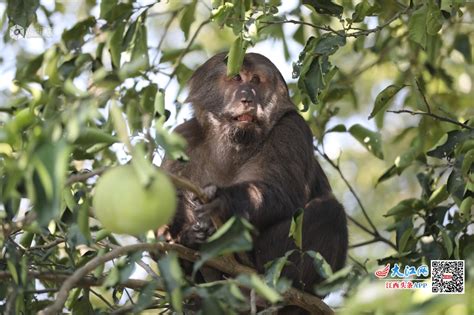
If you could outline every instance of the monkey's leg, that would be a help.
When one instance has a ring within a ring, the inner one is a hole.
[[[306,206],[304,210],[303,225],[303,251],[313,250],[320,253],[331,266],[334,271],[342,268],[345,262],[348,244],[348,237],[346,217],[343,207],[331,196],[323,198],[316,198],[310,201]],[[291,218],[262,231],[255,241],[254,252],[257,268],[261,273],[264,268],[264,264],[279,257],[283,256],[288,251],[296,248],[294,242],[288,235],[291,222]],[[283,269],[282,277],[283,276],[292,280],[294,286],[309,292],[314,293],[313,288],[315,284],[323,280],[314,268],[312,258],[304,254],[302,260],[300,253],[295,251],[290,257],[291,264]]]

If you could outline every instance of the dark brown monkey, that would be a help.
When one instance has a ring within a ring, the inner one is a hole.
[[[254,248],[250,255],[253,262],[260,272],[264,271],[264,264],[295,248],[293,240],[288,237],[291,219],[297,208],[304,208],[303,231],[303,249],[319,251],[336,271],[345,264],[348,241],[346,218],[343,208],[333,195],[327,178],[314,156],[312,133],[290,99],[287,86],[281,74],[271,61],[257,53],[246,53],[240,74],[233,77],[226,77],[226,53],[221,53],[211,58],[196,70],[190,81],[188,101],[193,105],[195,117],[177,127],[176,131],[187,139],[189,146],[187,150],[189,162],[166,160],[162,166],[175,174],[185,177],[205,188],[212,200],[208,204],[200,205],[187,193],[182,194],[176,217],[170,227],[171,236],[178,242],[191,246],[202,243],[212,231],[210,215],[218,215],[224,220],[234,215],[243,216],[260,231],[254,240]],[[298,262],[299,255],[292,255],[293,263],[284,270],[283,275],[292,280],[295,286],[313,293],[313,285],[321,280],[308,257]]]

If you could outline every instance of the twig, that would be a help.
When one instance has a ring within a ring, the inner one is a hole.
[[[72,275],[70,273],[58,272],[45,272],[39,271],[31,270],[26,273],[28,277],[37,279],[42,281],[46,281],[56,283],[62,283]],[[81,287],[86,288],[98,286],[102,286],[105,280],[101,278],[100,279],[90,276],[86,276],[76,283],[75,287]],[[143,280],[139,279],[129,279],[119,284],[118,283],[118,287],[125,287],[137,290],[142,288],[148,284],[148,281]],[[5,271],[0,271],[0,279],[4,280],[13,278],[9,272]],[[160,288],[164,291],[164,285]]]
[[[345,37],[344,33],[341,33],[335,30],[328,26],[320,26],[309,22],[290,19],[291,20],[271,21],[261,21],[261,24],[266,24],[259,29],[261,30],[271,25],[286,24],[294,24],[310,26],[310,27],[321,30],[333,33],[340,36],[344,36]]]
[[[58,245],[65,242],[65,239],[63,239],[59,238],[55,240],[45,244],[39,245],[25,249],[28,251],[42,249],[42,250],[49,249]]]
[[[76,182],[82,182],[87,180],[88,179],[97,175],[101,175],[106,169],[107,171],[107,167],[103,167],[98,169],[77,174],[71,175],[67,180],[65,185],[68,186]]]
[[[418,79],[415,79],[415,82],[418,90],[422,96],[424,103],[427,109],[427,112],[430,113],[431,113],[431,109],[424,92],[423,91],[421,87],[420,83]]]
[[[152,65],[154,65],[156,61],[158,56],[160,55],[160,51],[165,38],[167,34],[172,23],[181,9],[177,10],[176,10],[169,12],[172,14],[171,16],[165,25],[164,28],[162,37],[161,37],[156,49],[157,51],[157,53],[153,60]]]
[[[364,246],[377,242],[381,241],[381,239],[377,237],[374,238],[370,240],[366,241],[365,241],[348,246],[351,248],[355,248]]]
[[[36,212],[29,211],[25,216],[24,218],[20,220],[15,222],[11,222],[0,225],[0,230],[3,234],[5,239],[10,237],[9,236],[16,233],[25,227],[29,225],[35,221],[37,217]]]
[[[441,121],[448,122],[469,130],[473,130],[474,128],[466,124],[447,117],[439,116],[439,115],[427,112],[418,111],[414,111],[403,109],[401,110],[389,110],[386,112],[398,114],[401,113],[407,113],[413,115],[422,115],[430,117]]]
[[[199,253],[195,251],[178,244],[173,244],[161,242],[156,244],[144,243],[135,244],[116,248],[102,256],[98,256],[92,259],[82,267],[78,269],[64,281],[56,297],[56,301],[45,309],[39,312],[40,315],[53,315],[61,312],[70,290],[86,279],[88,274],[98,267],[106,262],[134,251],[168,251],[172,250],[176,252],[180,258],[193,262],[200,258]],[[333,314],[332,310],[319,298],[308,293],[291,288],[282,294],[285,300],[289,304],[298,306],[312,312],[312,314]],[[257,273],[254,269],[237,263],[231,262],[225,257],[210,260],[206,262],[207,266],[214,268],[231,276],[235,276],[244,273]],[[148,282],[142,281],[143,287]],[[2,274],[0,271],[0,279]]]
[[[384,23],[374,28],[365,30],[363,29],[353,27],[347,28],[349,29],[336,30],[328,26],[320,26],[309,22],[290,19],[291,20],[273,21],[262,21],[261,23],[266,25],[261,28],[262,29],[270,25],[283,24],[287,23],[292,24],[306,25],[312,27],[316,29],[325,31],[333,33],[339,36],[346,37],[358,37],[362,35],[366,36],[372,33],[378,32],[390,24],[408,11],[411,8],[407,7],[402,11],[400,11]],[[358,30],[354,32],[347,32],[351,30]]]
[[[194,33],[188,44],[176,60],[175,64],[176,66],[171,74],[170,73],[169,80],[164,89],[166,90],[170,84],[177,72],[177,66],[181,64],[182,60],[189,50],[196,39],[198,35],[204,26],[211,22],[211,18],[207,20],[203,21],[198,27]]]
[[[355,190],[346,178],[339,166],[334,163],[329,157],[326,153],[322,152],[317,148],[316,149],[321,156],[339,173],[339,175],[346,185],[356,200],[363,213],[364,216],[376,235],[380,235],[377,229],[368,215],[365,207],[362,203],[358,195],[355,191]]]
[[[355,190],[346,178],[342,172],[339,166],[334,163],[327,155],[326,153],[320,151],[319,148],[315,147],[316,151],[337,171],[339,175],[346,185],[356,200],[358,204],[361,209],[364,216],[371,227],[373,231],[367,228],[360,223],[351,216],[347,215],[348,219],[361,229],[371,235],[372,235],[380,241],[385,243],[392,247],[392,248],[397,249],[396,245],[388,239],[380,235],[378,231],[372,221],[369,217],[366,209]]]
[[[356,32],[348,33],[345,35],[348,37],[357,37],[361,35],[368,35],[372,33],[377,32],[381,30],[406,13],[411,9],[408,5],[404,10],[397,13],[391,18],[384,23],[374,28],[366,30],[361,30]]]
[[[109,308],[113,310],[114,308],[114,306],[109,303],[110,302],[106,300],[108,299],[106,299],[100,294],[96,292],[92,289],[89,288],[89,291],[96,296],[106,304]]]

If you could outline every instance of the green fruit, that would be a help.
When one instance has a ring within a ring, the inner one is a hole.
[[[95,188],[95,194],[93,200],[94,211],[96,216],[107,230],[115,233],[136,235],[144,233],[148,231],[157,229],[161,226],[167,224],[172,218],[175,212],[177,204],[175,189],[171,182],[165,174],[158,170],[154,174],[152,183],[147,187],[143,187],[132,165],[126,165],[113,168],[105,173],[98,181]]]

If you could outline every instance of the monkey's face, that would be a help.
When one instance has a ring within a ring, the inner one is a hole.
[[[287,87],[280,73],[270,60],[260,54],[250,53],[245,56],[240,73],[232,77],[226,76],[226,54],[218,54],[209,60],[196,71],[191,79],[188,101],[192,102],[198,119],[201,124],[219,135],[228,137],[231,142],[244,145],[259,142],[264,139],[273,126],[285,112],[294,109],[294,105],[290,101]]]

